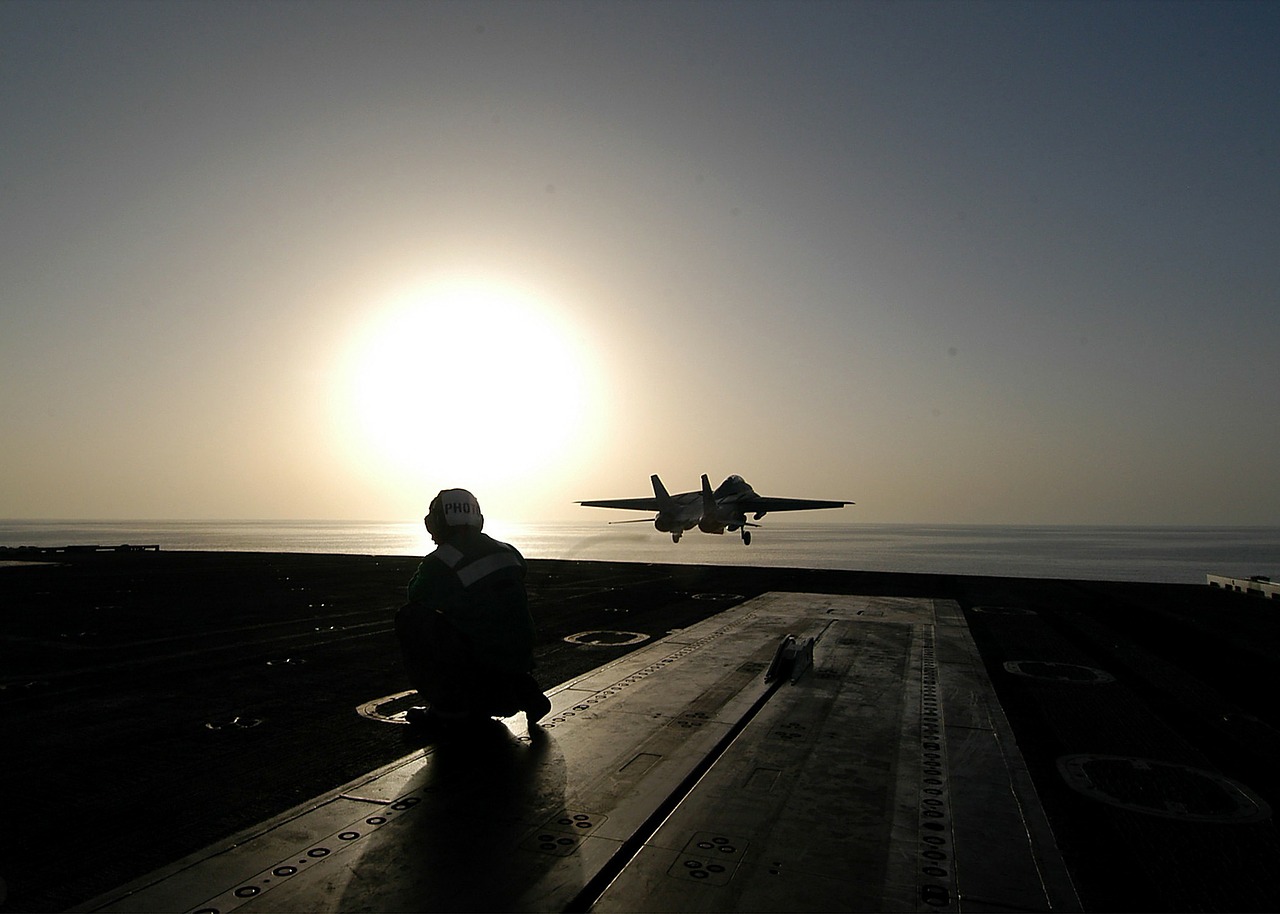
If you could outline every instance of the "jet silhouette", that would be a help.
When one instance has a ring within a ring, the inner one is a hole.
[[[743,543],[749,545],[751,541],[750,527],[761,525],[747,521],[747,514],[760,521],[768,512],[839,508],[854,502],[772,497],[761,496],[739,475],[730,475],[713,492],[706,474],[701,476],[702,490],[670,495],[657,474],[650,476],[654,491],[654,497],[594,500],[576,502],[585,506],[656,512],[652,522],[657,530],[670,533],[673,541],[678,543],[683,533],[696,527],[704,533],[721,534],[740,530]],[[645,519],[612,523],[629,523],[650,522]]]

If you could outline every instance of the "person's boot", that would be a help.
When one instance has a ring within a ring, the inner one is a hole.
[[[528,725],[534,725],[551,711],[551,704],[547,696],[535,687],[535,691],[531,692],[525,701],[523,709],[525,713]]]

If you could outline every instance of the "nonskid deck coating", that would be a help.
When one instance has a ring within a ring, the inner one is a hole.
[[[77,904],[383,766],[418,747],[407,728],[360,716],[357,707],[404,690],[390,620],[416,559],[397,557],[158,552],[141,555],[73,556],[57,563],[6,569],[0,576],[0,717],[8,744],[9,820],[0,848],[0,911],[57,911]],[[1266,602],[1201,586],[707,566],[530,561],[530,595],[542,636],[537,652],[544,684],[572,679],[635,648],[566,638],[587,631],[628,631],[656,639],[766,591],[953,599],[961,608],[1013,735],[995,747],[1016,746],[1035,785],[1086,910],[1274,910],[1280,907],[1280,853],[1272,810],[1280,800],[1273,769],[1280,754],[1280,718],[1272,701],[1275,657],[1280,656],[1280,620]],[[993,863],[982,842],[957,841],[958,872]],[[949,741],[952,782],[963,778],[965,766]],[[944,717],[949,729],[957,721],[953,704]]]
[[[545,732],[531,736],[516,718],[486,746],[443,746],[416,754],[261,828],[233,846],[210,849],[89,906],[89,910],[556,910],[587,903],[600,910],[800,910],[827,909],[958,910],[962,898],[1017,909],[1072,909],[1078,904],[1018,755],[999,750],[998,707],[957,607],[952,601],[769,593],[671,636],[555,689]],[[773,692],[726,748],[724,734],[765,697],[764,669],[781,637],[817,638],[812,669]],[[990,858],[992,846],[1002,848],[992,866],[965,868],[959,861]],[[664,802],[674,806],[651,833],[642,832]],[[712,752],[720,752],[692,788],[685,783]],[[612,864],[621,875],[594,887],[597,874]],[[947,763],[952,754],[965,762],[964,777],[957,779]]]

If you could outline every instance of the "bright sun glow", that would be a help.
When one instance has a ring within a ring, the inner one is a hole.
[[[583,350],[567,327],[545,304],[527,292],[490,283],[456,282],[434,284],[388,303],[358,340],[345,381],[351,415],[347,423],[357,437],[357,451],[379,464],[368,469],[436,487],[452,485],[478,486],[530,477],[573,450],[582,437],[591,389]]]

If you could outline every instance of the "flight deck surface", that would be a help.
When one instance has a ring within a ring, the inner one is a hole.
[[[218,846],[88,906],[102,911],[593,910],[952,910],[977,904],[1020,910],[1078,910],[1073,888],[959,610],[953,601],[768,593],[664,638],[558,688],[542,731],[530,734],[518,718],[414,755],[228,847]],[[788,635],[813,644],[811,665],[792,666],[771,683],[765,677],[778,646]]]
[[[414,558],[163,553],[69,556],[0,572],[0,718],[6,738],[7,826],[0,835],[0,910],[392,908],[682,909],[1143,910],[1274,910],[1280,906],[1280,853],[1273,816],[1280,737],[1271,690],[1280,624],[1267,602],[1204,587],[757,568],[531,561],[530,598],[541,633],[538,676],[554,697],[553,713],[529,734],[520,718],[433,743],[399,721],[409,703],[391,624]],[[815,639],[812,668],[764,681],[774,652],[785,635]]]

